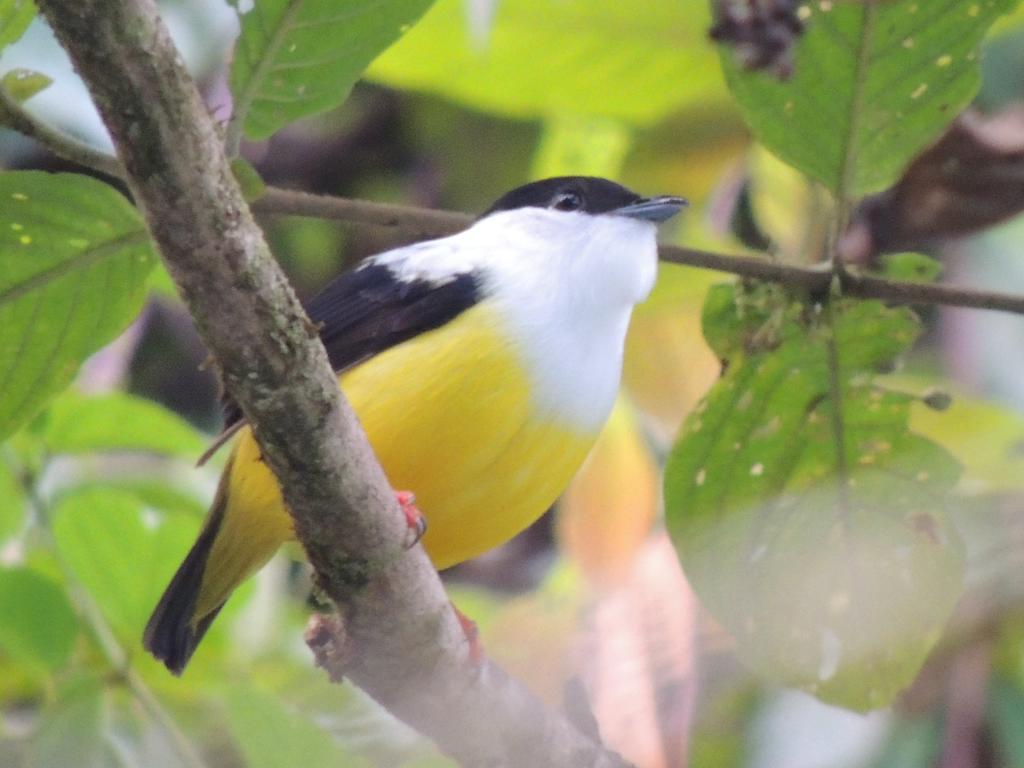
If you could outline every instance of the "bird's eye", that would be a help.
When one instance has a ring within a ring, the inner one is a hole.
[[[551,207],[560,211],[576,211],[581,209],[583,205],[583,201],[581,195],[576,192],[570,191],[566,191],[558,194],[551,203]]]

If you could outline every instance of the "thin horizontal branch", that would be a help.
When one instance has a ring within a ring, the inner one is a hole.
[[[1024,315],[1024,296],[974,289],[942,284],[895,281],[869,275],[850,273],[843,276],[843,287],[846,294],[867,298],[875,298],[902,304],[929,304],[1010,312]]]
[[[336,220],[354,223],[396,228],[407,234],[426,238],[446,236],[466,228],[473,220],[472,216],[462,213],[314,194],[268,186],[266,193],[251,204],[252,210],[256,213],[292,215]]]
[[[472,223],[473,216],[463,213],[313,194],[268,186],[264,195],[252,203],[251,208],[255,213],[314,217],[358,224],[397,228],[410,238],[440,237],[459,231]],[[1024,314],[1024,296],[940,284],[897,281],[847,270],[840,272],[843,289],[847,295],[880,299],[896,303],[952,306]],[[832,269],[788,265],[760,256],[732,255],[662,244],[659,254],[662,261],[738,275],[742,277],[772,281],[821,293],[827,290],[834,273]],[[38,140],[59,156],[114,177],[124,177],[124,170],[117,159],[79,141],[35,118],[0,87],[0,123]]]
[[[117,158],[77,139],[40,120],[18,103],[4,87],[0,84],[0,124],[10,128],[37,140],[65,159],[116,178],[123,175],[123,170]]]
[[[623,767],[623,761],[544,706],[522,686],[490,663],[474,664],[438,576],[420,547],[405,552],[406,523],[362,430],[340,392],[323,347],[252,218],[223,151],[222,141],[151,0],[36,0],[85,81],[112,136],[127,181],[174,280],[220,368],[226,386],[251,423],[265,459],[279,478],[298,535],[316,572],[318,583],[338,606],[353,653],[346,675],[400,718],[436,741],[447,752],[466,765]]]
[[[466,214],[312,194],[268,187],[267,193],[253,204],[253,211],[264,214],[284,214],[331,219],[359,224],[393,227],[424,237],[444,236],[467,226],[473,220]],[[894,303],[954,306],[1024,314],[1024,296],[939,284],[891,280],[844,270],[841,274],[842,288],[847,295],[886,300]],[[661,261],[734,274],[743,277],[778,282],[824,295],[835,273],[828,267],[805,267],[786,264],[762,256],[730,255],[663,244],[658,252]]]

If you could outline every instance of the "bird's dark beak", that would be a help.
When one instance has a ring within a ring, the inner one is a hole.
[[[683,198],[671,196],[658,196],[643,199],[631,204],[614,210],[613,214],[659,223],[665,221],[675,215],[689,203]]]

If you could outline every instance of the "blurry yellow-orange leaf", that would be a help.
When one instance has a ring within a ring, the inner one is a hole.
[[[511,601],[500,609],[485,623],[479,624],[485,653],[499,663],[515,677],[525,682],[529,688],[551,706],[560,709],[563,701],[564,685],[572,674],[569,655],[578,629],[579,617],[583,611],[585,590],[579,582],[578,574],[561,562],[538,590]]]
[[[796,263],[807,263],[817,260],[826,238],[831,204],[827,195],[804,176],[759,145],[755,145],[750,154],[751,192],[755,218],[759,226],[775,245],[781,260]]]
[[[700,207],[714,191],[724,172],[743,157],[750,144],[749,134],[738,114],[727,104],[716,110],[705,106],[685,110],[638,136],[626,164],[623,177],[628,186],[651,193],[679,194],[687,198],[691,206],[688,218],[698,218]]]
[[[658,496],[658,476],[654,461],[637,429],[634,411],[621,397],[592,454],[564,497],[559,509],[559,528],[565,551],[572,562],[579,566],[588,579],[599,585],[615,584],[626,574],[636,553],[648,535],[655,516]]]
[[[623,380],[633,402],[649,417],[656,436],[667,444],[673,439],[683,419],[719,376],[720,364],[705,343],[701,331],[701,309],[708,282],[701,277],[694,277],[693,286],[687,286],[695,270],[679,270],[663,266],[657,295],[653,296],[650,304],[635,313],[626,344]],[[675,300],[671,302],[662,294],[671,294]]]

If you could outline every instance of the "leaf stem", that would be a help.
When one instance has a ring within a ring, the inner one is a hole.
[[[857,144],[856,139],[860,126],[860,120],[865,94],[865,83],[871,39],[873,34],[877,15],[877,8],[875,2],[867,2],[860,5],[864,14],[857,54],[850,108],[850,118],[847,130],[845,151],[840,174],[837,198],[842,218],[845,218],[845,210],[853,196],[854,176],[857,163]]]
[[[826,343],[829,374],[829,397],[833,439],[835,444],[838,509],[844,528],[849,524],[849,471],[846,452],[845,420],[843,410],[843,390],[841,366],[837,341],[835,337],[835,315],[834,302],[830,300],[825,305],[829,330]]]
[[[236,157],[239,153],[245,121],[253,102],[259,84],[266,75],[275,55],[282,45],[290,23],[300,8],[304,0],[290,0],[282,13],[278,24],[269,37],[261,60],[257,62],[250,73],[248,80],[234,101],[232,115],[228,123],[225,135],[225,153],[230,158]],[[244,35],[240,34],[238,44],[242,44]],[[260,13],[259,9],[254,8],[250,13]],[[239,23],[245,23],[241,18]]]
[[[855,171],[857,166],[857,137],[860,125],[860,115],[863,108],[865,75],[870,44],[874,30],[877,11],[873,2],[861,5],[863,16],[851,97],[850,113],[835,209],[828,240],[828,264],[831,268],[830,299],[825,305],[829,329],[826,345],[830,396],[832,432],[836,453],[836,466],[838,513],[845,529],[849,523],[849,470],[846,453],[846,437],[841,364],[835,332],[835,301],[846,292],[848,272],[838,252],[838,242],[849,221],[851,211]]]
[[[66,133],[38,119],[17,102],[4,87],[0,85],[0,125],[5,125],[44,144],[57,154],[71,161],[116,178],[123,175],[123,170],[117,158],[73,137]]]

